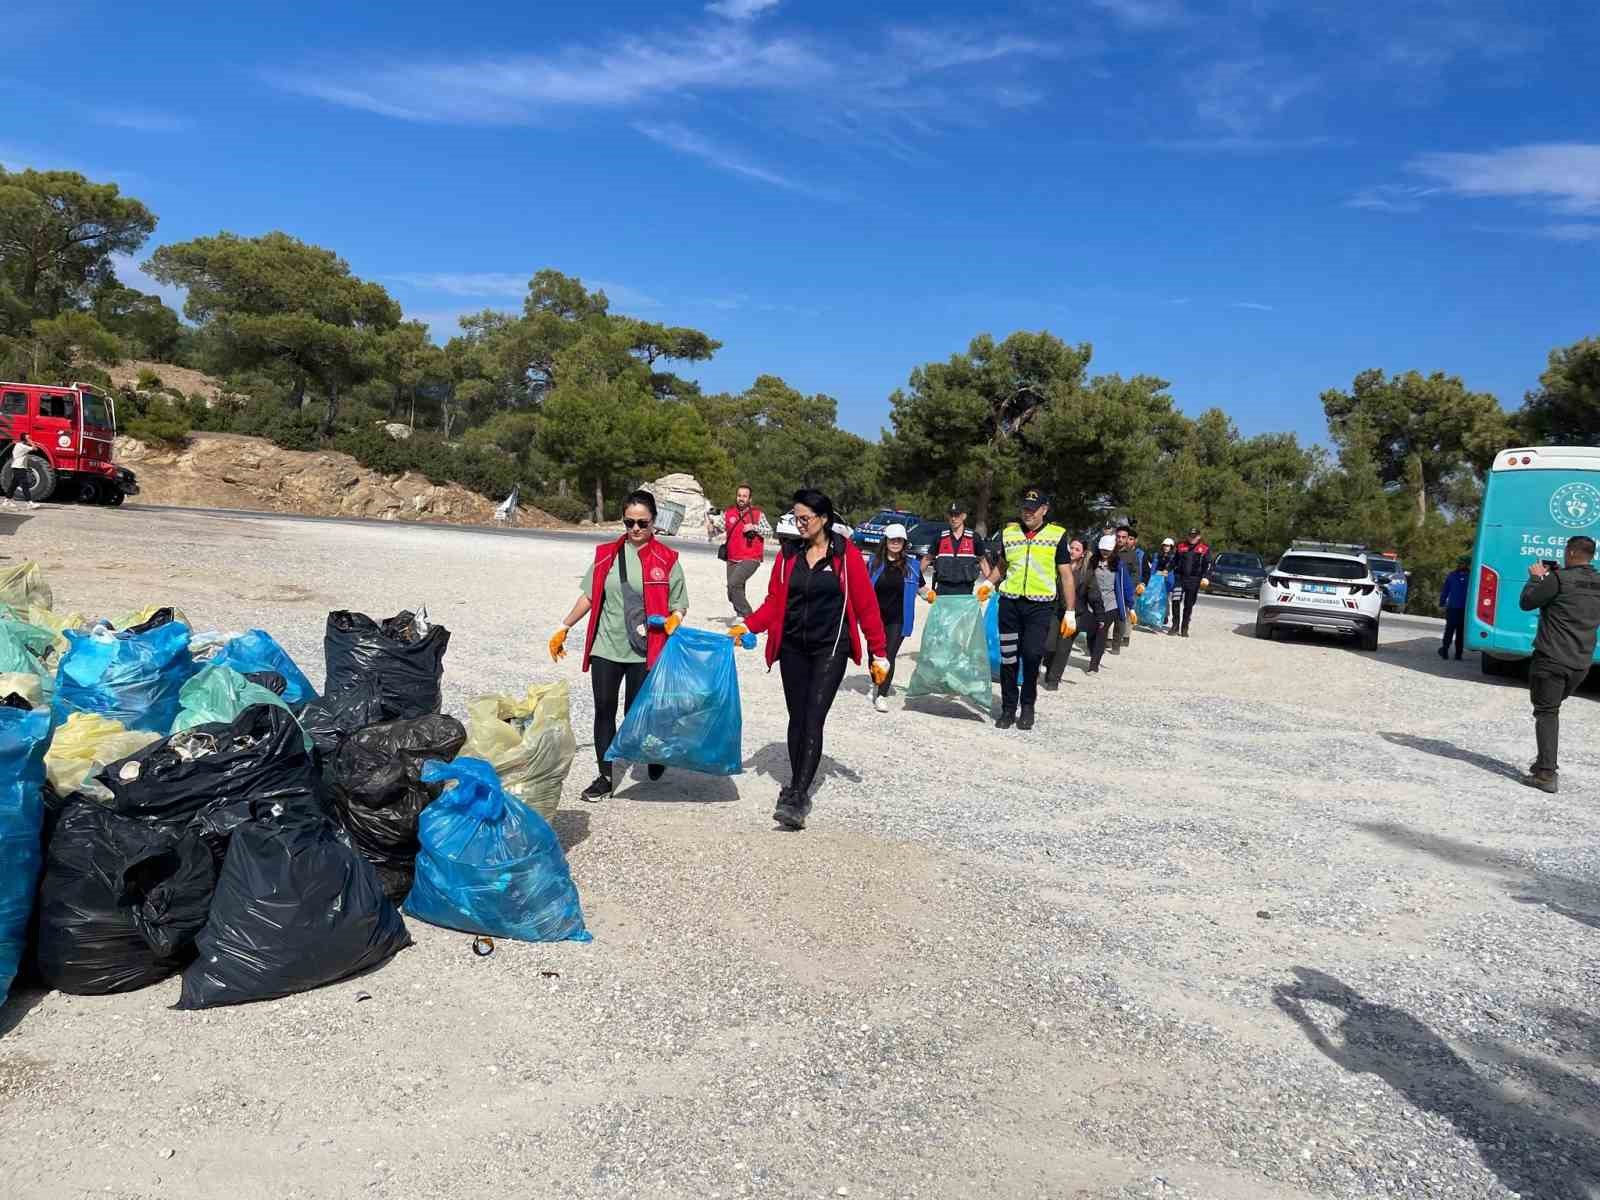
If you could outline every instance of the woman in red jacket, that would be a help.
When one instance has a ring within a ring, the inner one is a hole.
[[[859,549],[833,530],[834,509],[828,497],[817,490],[804,489],[794,494],[793,517],[801,539],[785,543],[772,568],[766,600],[746,621],[729,630],[736,639],[749,632],[767,634],[766,660],[779,665],[789,717],[787,738],[792,782],[780,790],[774,819],[788,829],[802,830],[811,807],[810,793],[822,753],[824,724],[845,672],[847,658],[861,663],[863,636],[871,656],[870,672],[875,684],[881,684],[888,671],[884,630],[870,574]]]

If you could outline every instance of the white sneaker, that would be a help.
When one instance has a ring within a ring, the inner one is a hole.
[[[40,508],[39,502],[29,500],[27,507],[31,510],[36,510]]]
[[[880,692],[875,689],[873,695],[873,706],[878,713],[885,713],[889,712],[889,705],[887,700]]]

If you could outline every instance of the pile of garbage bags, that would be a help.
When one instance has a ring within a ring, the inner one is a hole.
[[[470,726],[440,711],[448,629],[408,610],[382,621],[344,610],[327,617],[324,695],[269,633],[196,634],[182,609],[154,606],[112,621],[54,612],[51,586],[32,563],[0,571],[0,894],[0,1003],[19,973],[80,996],[127,991],[182,974],[179,1009],[205,1008],[284,996],[372,970],[412,942],[401,912],[454,929],[536,940],[588,938],[564,854],[550,824],[575,752],[567,684],[530,688],[526,699],[488,695],[471,704]]]

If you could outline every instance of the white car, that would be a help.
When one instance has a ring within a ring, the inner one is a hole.
[[[1376,651],[1384,596],[1367,563],[1365,547],[1344,544],[1295,541],[1272,568],[1260,586],[1255,631],[1255,637],[1269,641],[1280,628],[1320,629],[1355,635],[1363,651]]]
[[[781,539],[800,539],[800,534],[793,517],[793,508],[783,514],[775,526],[774,531],[777,537]],[[852,527],[835,518],[833,530],[836,534],[840,534],[848,540],[852,537],[853,531]]]

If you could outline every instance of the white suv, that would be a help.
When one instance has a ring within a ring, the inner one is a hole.
[[[1384,593],[1371,574],[1364,547],[1344,544],[1295,541],[1272,568],[1260,586],[1255,631],[1255,637],[1269,641],[1277,628],[1321,629],[1356,635],[1363,650],[1377,650]]]

